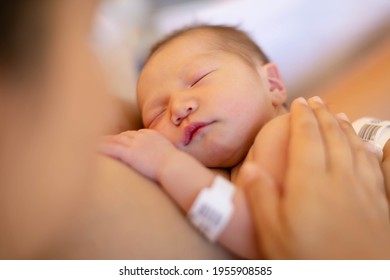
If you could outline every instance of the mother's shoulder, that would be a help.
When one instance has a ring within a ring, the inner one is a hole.
[[[101,156],[98,160],[98,171],[96,185],[96,189],[93,193],[93,205],[89,216],[86,234],[90,243],[92,239],[92,244],[82,244],[88,247],[84,251],[89,253],[92,246],[99,254],[94,257],[125,259],[222,259],[233,257],[219,246],[208,242],[190,225],[183,214],[168,196],[155,182],[149,180],[123,164],[114,160]]]

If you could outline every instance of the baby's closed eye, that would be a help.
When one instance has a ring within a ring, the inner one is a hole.
[[[190,87],[194,87],[196,85],[206,77],[210,74],[216,70],[210,70],[212,71],[200,72],[202,74],[199,74],[195,75],[190,84]]]
[[[149,122],[148,128],[151,128],[155,126],[164,114],[166,110],[166,108],[162,108],[161,110],[157,111],[157,113],[155,113],[151,119],[150,124]]]

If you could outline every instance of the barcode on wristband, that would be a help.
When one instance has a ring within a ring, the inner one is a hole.
[[[223,230],[224,230],[232,215],[234,210],[234,205],[232,200],[235,190],[235,186],[230,182],[220,176],[217,176],[210,187],[201,190],[188,212],[188,217],[192,224],[198,229],[211,241],[216,241]]]
[[[197,222],[196,222],[198,229],[202,232],[206,233],[206,235],[211,232],[213,228],[218,227],[222,220],[222,217],[220,213],[216,210],[209,206],[204,204],[205,205],[201,205],[198,213],[198,217],[194,217],[193,215],[190,216],[191,220],[195,218]]]
[[[222,217],[219,212],[212,208],[207,205],[202,205],[201,209],[199,211],[200,214],[203,215],[204,218],[208,220],[212,223],[216,225],[220,223],[222,219]]]
[[[382,127],[383,126],[369,124],[365,124],[360,130],[358,134],[358,135],[362,140],[367,141],[374,141],[375,138],[377,133]]]

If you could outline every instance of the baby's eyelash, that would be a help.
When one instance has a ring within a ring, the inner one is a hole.
[[[192,83],[190,87],[193,87],[194,86],[204,78],[210,74],[210,73],[214,72],[214,70],[209,72],[208,72],[198,78]]]

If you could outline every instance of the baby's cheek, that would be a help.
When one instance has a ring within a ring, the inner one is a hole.
[[[289,120],[287,115],[285,115],[272,120],[263,127],[256,138],[254,150],[254,160],[262,166],[273,178],[277,184],[277,185],[281,187],[285,178],[286,168],[287,164],[289,127]]]
[[[156,131],[163,135],[165,138],[169,140],[172,144],[178,148],[179,148],[180,142],[180,138],[177,132],[173,128],[172,130],[172,126],[168,124],[168,122],[161,120],[158,124],[151,128],[151,129]]]

